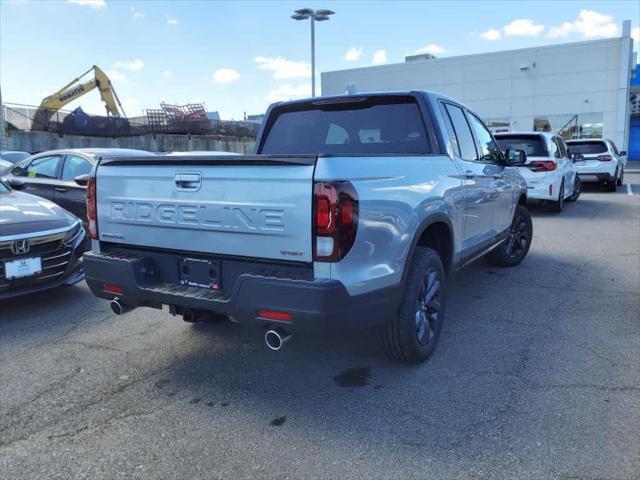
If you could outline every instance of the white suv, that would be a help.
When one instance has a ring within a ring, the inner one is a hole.
[[[608,191],[615,191],[618,185],[623,185],[624,170],[626,163],[626,151],[618,151],[615,144],[611,140],[603,139],[582,139],[580,140],[569,140],[567,143],[571,155],[576,156],[575,161],[575,165],[581,180],[587,182],[600,182],[605,184]]]
[[[496,133],[495,137],[502,150],[515,149],[524,150],[527,155],[527,160],[525,164],[517,168],[526,181],[528,191],[527,195],[529,199],[548,201],[552,211],[558,213],[562,211],[565,200],[574,201],[578,199],[581,191],[581,183],[572,159],[569,154],[564,140],[556,134],[540,132],[512,132],[510,133]]]

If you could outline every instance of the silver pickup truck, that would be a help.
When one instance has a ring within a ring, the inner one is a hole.
[[[334,329],[378,327],[388,354],[405,363],[423,362],[435,348],[444,321],[447,278],[455,271],[484,254],[493,265],[510,266],[519,264],[528,252],[532,237],[532,222],[526,207],[526,184],[514,167],[526,161],[523,150],[502,152],[480,118],[452,98],[428,92],[405,92],[326,97],[271,105],[258,138],[254,155],[212,155],[100,158],[88,183],[87,206],[93,249],[83,257],[87,281],[94,295],[110,300],[113,311],[120,314],[139,306],[163,308],[190,321],[205,320],[213,315],[264,329],[267,346],[278,350],[292,333]]]

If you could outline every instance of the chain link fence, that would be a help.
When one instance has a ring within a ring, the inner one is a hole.
[[[187,115],[168,115],[162,110],[148,110],[147,115],[131,118],[110,117],[90,115],[79,108],[73,111],[66,111],[62,110],[50,111],[32,106],[12,104],[3,104],[6,121],[7,130],[34,131],[44,131],[53,133],[105,137],[119,137],[152,134],[170,134],[243,137],[256,138],[260,125],[254,122],[214,120],[199,117],[191,118]]]

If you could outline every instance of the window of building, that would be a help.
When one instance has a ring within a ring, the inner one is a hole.
[[[540,115],[534,118],[534,131],[549,132],[557,133],[565,140],[585,138],[601,138],[603,129],[603,113],[585,113],[583,114]]]
[[[491,119],[484,119],[485,124],[493,134],[497,133],[508,132],[510,131],[510,118],[493,118]]]

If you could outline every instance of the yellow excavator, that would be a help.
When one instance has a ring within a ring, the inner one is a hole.
[[[59,90],[43,99],[35,115],[32,130],[41,130],[45,129],[54,114],[64,106],[96,88],[98,88],[101,98],[105,105],[107,116],[126,117],[124,110],[110,80],[104,71],[95,65],[84,73],[67,84]],[[82,83],[81,79],[93,71],[93,78],[87,81]]]

